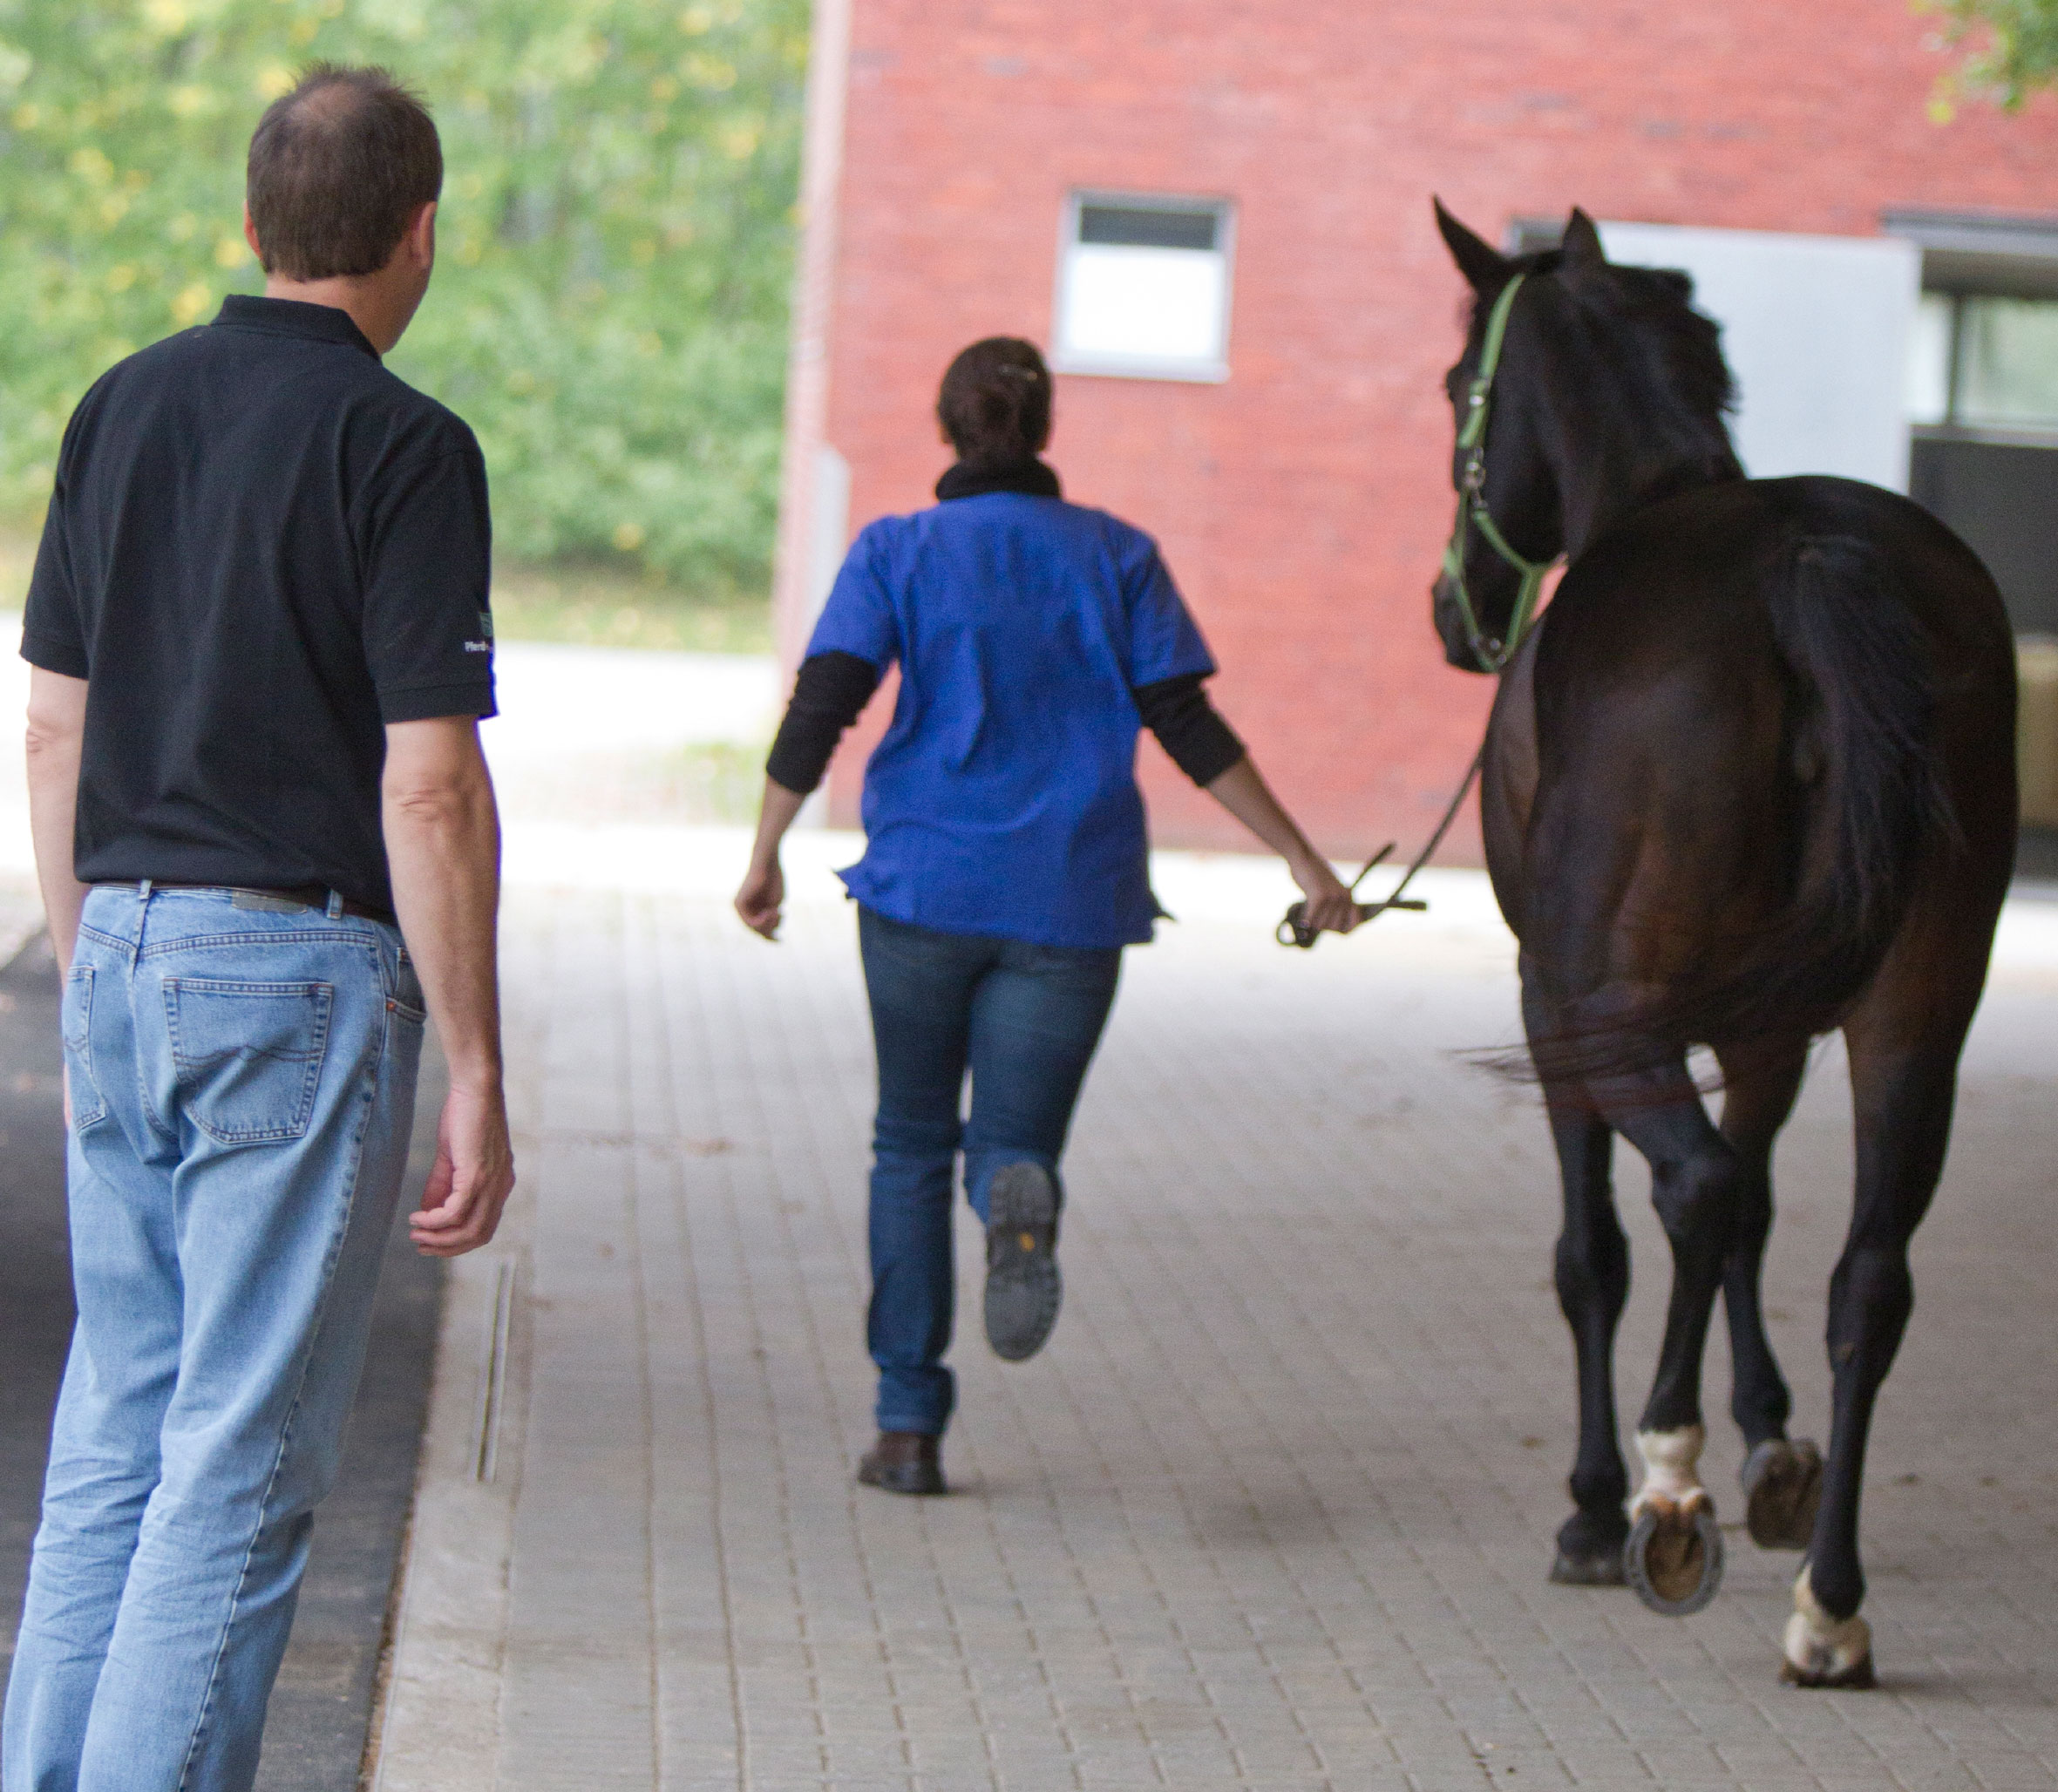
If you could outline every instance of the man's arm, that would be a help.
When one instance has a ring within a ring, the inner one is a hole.
[[[421,1206],[410,1218],[411,1237],[424,1254],[455,1257],[490,1241],[515,1179],[503,1090],[497,969],[499,830],[493,792],[472,716],[389,723],[382,789],[384,832],[398,919],[449,1068],[450,1087],[440,1123],[438,1155]]]
[[[27,716],[26,757],[31,829],[39,884],[53,948],[62,972],[70,970],[86,888],[74,876],[75,818],[88,686],[86,681],[32,665]]]

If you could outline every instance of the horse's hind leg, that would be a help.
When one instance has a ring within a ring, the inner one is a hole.
[[[1847,1025],[1857,1126],[1857,1184],[1851,1227],[1830,1280],[1828,1346],[1833,1377],[1833,1422],[1820,1510],[1795,1593],[1796,1611],[1786,1632],[1783,1678],[1810,1687],[1872,1685],[1869,1627],[1858,1613],[1866,1591],[1858,1549],[1858,1511],[1867,1440],[1876,1399],[1901,1341],[1913,1301],[1907,1250],[1940,1177],[1954,1101],[1956,1065],[1966,1023],[1946,1021],[1911,1042],[1892,1025],[1890,993],[1875,991]]]
[[[1807,1042],[1804,1038],[1779,1051],[1717,1052],[1726,1084],[1720,1130],[1736,1151],[1741,1175],[1736,1221],[1722,1281],[1733,1363],[1732,1415],[1742,1433],[1748,1454],[1742,1473],[1748,1532],[1763,1547],[1803,1548],[1814,1524],[1822,1479],[1822,1457],[1812,1442],[1790,1442],[1785,1433],[1792,1400],[1764,1329],[1761,1300],[1761,1266],[1772,1218],[1771,1158],[1776,1137],[1790,1113],[1805,1073]]]

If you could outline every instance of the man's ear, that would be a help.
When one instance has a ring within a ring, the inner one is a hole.
[[[1432,199],[1438,228],[1459,269],[1476,292],[1484,293],[1498,289],[1510,276],[1512,268],[1509,260],[1465,226],[1442,205],[1440,199]]]
[[[435,221],[438,202],[431,200],[424,204],[411,219],[403,239],[403,248],[419,268],[432,268],[435,254]]]
[[[253,219],[247,203],[243,208],[242,221],[244,237],[253,255],[256,256],[261,266],[263,256]]]

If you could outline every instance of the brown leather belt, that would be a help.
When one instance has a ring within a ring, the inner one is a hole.
[[[284,888],[257,888],[174,880],[150,879],[152,890],[219,889],[230,894],[233,906],[247,909],[312,909],[327,911],[332,893],[326,886],[310,885]],[[341,906],[343,914],[397,926],[397,918],[391,912],[343,897]],[[135,891],[140,886],[132,881],[96,883],[93,887]]]

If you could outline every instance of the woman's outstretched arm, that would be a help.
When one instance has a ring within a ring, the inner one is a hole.
[[[1348,933],[1357,926],[1361,919],[1352,895],[1270,791],[1248,752],[1203,786],[1208,794],[1281,857],[1307,899],[1307,925],[1316,929]]]

